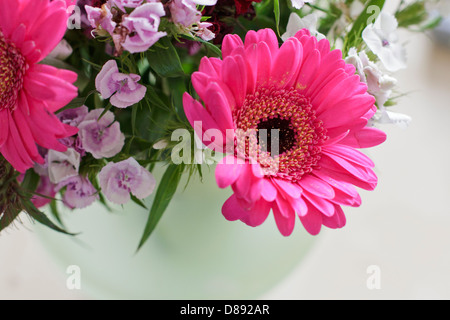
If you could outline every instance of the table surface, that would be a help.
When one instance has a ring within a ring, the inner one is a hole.
[[[401,92],[409,92],[393,110],[411,115],[413,122],[407,130],[391,125],[382,126],[389,136],[386,143],[367,152],[375,162],[379,183],[374,192],[361,192],[363,203],[360,208],[346,208],[347,226],[340,230],[323,230],[316,240],[316,244],[305,259],[287,278],[261,297],[265,299],[450,299],[450,231],[450,208],[447,201],[450,195],[450,154],[449,150],[450,124],[450,50],[433,43],[432,39],[425,35],[406,34],[409,68],[396,74]],[[82,290],[68,290],[66,284],[67,274],[59,269],[37,239],[29,222],[25,220],[23,225],[19,224],[0,234],[0,299],[91,299]],[[378,286],[370,286],[374,276],[378,276]]]

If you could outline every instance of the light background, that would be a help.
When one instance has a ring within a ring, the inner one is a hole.
[[[402,39],[408,41],[408,69],[396,73],[401,92],[409,92],[393,110],[411,115],[413,122],[407,130],[390,125],[382,126],[389,136],[387,142],[367,152],[375,162],[379,183],[374,192],[361,192],[363,203],[360,208],[346,208],[347,226],[340,230],[323,230],[316,240],[316,244],[301,264],[284,281],[261,297],[269,299],[450,299],[450,148],[450,50],[436,44],[426,35],[403,33]],[[0,235],[0,299],[90,299],[82,291],[68,290],[66,286],[67,275],[57,267],[37,239],[30,224],[9,229]],[[378,266],[380,271],[380,289],[368,289],[366,282],[370,275],[366,270],[371,266]]]

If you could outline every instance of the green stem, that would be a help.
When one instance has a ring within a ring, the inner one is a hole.
[[[321,11],[336,18],[339,17],[337,16],[333,13],[325,9],[309,3],[306,3],[306,5],[313,9],[320,11]]]

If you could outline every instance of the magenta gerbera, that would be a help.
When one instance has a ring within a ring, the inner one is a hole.
[[[372,169],[375,164],[356,148],[374,147],[386,140],[386,135],[380,130],[367,126],[368,121],[376,111],[375,99],[367,93],[367,86],[361,82],[353,66],[345,63],[340,50],[330,50],[330,43],[326,39],[319,41],[304,29],[279,46],[275,33],[270,28],[257,31],[248,31],[244,42],[236,35],[226,35],[222,48],[223,59],[203,57],[198,71],[192,75],[192,83],[204,106],[186,93],[184,97],[184,107],[187,118],[207,145],[213,145],[216,150],[220,140],[212,140],[208,130],[213,129],[219,130],[225,138],[221,140],[229,153],[230,137],[234,142],[234,149],[217,165],[215,173],[218,185],[222,188],[231,186],[234,193],[223,205],[222,212],[227,220],[240,220],[251,226],[257,226],[263,223],[272,210],[279,231],[285,236],[292,234],[297,216],[309,234],[318,234],[323,225],[330,228],[339,228],[345,225],[346,219],[341,206],[360,206],[361,200],[355,186],[372,191],[377,183],[377,178]],[[253,139],[249,136],[242,140],[239,132],[260,131],[275,132],[278,152],[273,152],[275,145]],[[242,141],[247,142],[250,147],[238,148]],[[201,129],[194,123],[201,121]],[[254,148],[257,156],[251,153]]]
[[[66,5],[64,1],[34,0],[0,0],[0,152],[18,171],[23,172],[37,163],[43,163],[44,159],[38,153],[37,145],[59,151],[65,151],[66,147],[57,140],[75,134],[77,129],[61,123],[54,113],[77,96],[77,88],[71,84],[76,81],[76,73],[59,69],[39,63],[52,51],[61,40],[66,30],[68,15],[66,11]]]

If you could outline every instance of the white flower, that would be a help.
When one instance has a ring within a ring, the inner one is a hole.
[[[301,9],[305,4],[306,3],[311,3],[315,0],[291,0],[292,6],[297,9]]]
[[[361,80],[361,82],[366,83],[367,83],[366,78],[364,71],[364,66],[360,55],[357,51],[356,48],[353,47],[349,49],[348,55],[345,59],[346,63],[354,65],[356,69],[356,73],[360,76]]]
[[[379,107],[383,107],[391,95],[393,89],[397,83],[396,79],[387,74],[382,72],[377,65],[370,60],[365,52],[358,53],[355,48],[350,48],[348,56],[345,60],[346,62],[355,66],[356,72],[360,77],[362,82],[366,83],[368,87],[368,92],[376,98]]]
[[[69,43],[64,39],[62,39],[54,49],[50,52],[48,56],[59,60],[64,60],[66,59],[72,54],[73,50]]]
[[[130,199],[130,193],[142,200],[152,194],[155,188],[156,182],[152,174],[138,163],[134,158],[127,158],[129,159],[115,163],[111,162],[104,166],[98,175],[99,183],[103,193],[109,201],[118,204],[126,204]]]
[[[405,129],[408,127],[412,120],[410,116],[400,113],[389,111],[384,107],[382,107],[382,108],[378,110],[371,120],[371,122],[373,122],[381,124],[394,124],[403,129]]]
[[[318,16],[312,13],[302,18],[296,13],[291,13],[288,22],[285,33],[281,37],[284,42],[289,38],[294,36],[300,30],[305,28],[309,30],[314,37],[315,35],[319,41],[327,37],[317,31],[317,26]]]
[[[402,45],[398,43],[398,38],[396,32],[398,25],[396,18],[392,15],[384,12],[382,12],[375,22],[375,23],[367,26],[362,33],[362,38],[373,53],[377,55],[382,63],[388,71],[394,72],[404,68],[406,68],[406,52]]]
[[[47,158],[48,164],[48,175],[50,180],[53,184],[57,184],[66,179],[78,175],[79,168],[81,159],[80,154],[73,149],[69,148],[64,152],[60,152],[53,150],[49,150]]]
[[[368,88],[368,93],[372,95],[376,98],[378,109],[376,113],[371,120],[372,126],[374,123],[383,124],[395,124],[401,128],[405,128],[411,123],[411,118],[407,115],[389,111],[386,109],[385,105],[392,93],[392,89],[397,85],[397,80],[389,75],[381,71],[376,64],[369,60],[368,56],[364,51],[359,54],[355,48],[351,48],[347,57],[345,60],[347,64],[352,64],[356,67],[356,72],[360,77],[362,82],[367,84]]]

